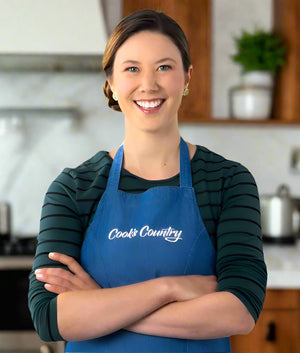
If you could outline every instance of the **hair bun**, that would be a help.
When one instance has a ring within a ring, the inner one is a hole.
[[[107,80],[106,80],[103,86],[103,91],[105,95],[107,98],[108,102],[108,106],[112,109],[116,111],[121,111],[120,107],[117,101],[114,100],[112,96],[112,91],[109,84]]]

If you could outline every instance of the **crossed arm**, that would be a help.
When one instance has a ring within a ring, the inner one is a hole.
[[[49,257],[53,260],[66,265],[70,271],[57,268],[43,268],[36,271],[36,278],[40,281],[45,283],[45,287],[48,291],[58,294],[57,307],[58,327],[61,335],[65,340],[70,341],[90,339],[107,335],[120,329],[124,329],[138,333],[176,338],[195,339],[206,339],[229,336],[235,334],[247,334],[254,328],[254,320],[242,302],[230,292],[216,292],[217,282],[215,276],[185,276],[163,277],[122,287],[110,288],[101,288],[82,268],[73,258],[63,254],[55,253],[50,253]]]

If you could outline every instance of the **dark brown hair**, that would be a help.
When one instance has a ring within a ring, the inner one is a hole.
[[[164,13],[152,10],[144,9],[133,13],[122,19],[120,23],[116,27],[112,33],[107,43],[103,57],[102,66],[106,74],[106,77],[111,77],[113,73],[113,66],[116,53],[120,47],[128,38],[137,33],[145,30],[157,32],[168,36],[178,48],[181,54],[183,65],[183,70],[187,73],[191,64],[190,51],[187,39],[183,31],[176,21],[175,21]],[[104,93],[108,100],[109,107],[117,111],[121,111],[118,102],[112,98],[112,92],[107,79],[103,87]]]

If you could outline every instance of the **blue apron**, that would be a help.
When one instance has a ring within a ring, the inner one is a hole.
[[[83,267],[99,284],[103,288],[107,288],[127,285],[163,276],[194,275],[215,275],[215,251],[200,214],[194,190],[192,186],[192,181],[189,151],[186,143],[181,138],[180,149],[180,187],[175,186],[153,187],[142,193],[127,193],[118,189],[123,159],[123,145],[119,148],[113,161],[108,180],[106,189],[97,208],[94,218],[87,230],[81,253],[81,262]],[[231,352],[229,338],[202,340],[193,340],[169,338],[139,334],[123,330],[119,331],[97,339],[67,343],[66,352],[108,352],[112,353],[157,352],[219,352]]]

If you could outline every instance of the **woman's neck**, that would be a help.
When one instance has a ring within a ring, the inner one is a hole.
[[[150,133],[139,134],[135,136],[131,136],[129,132],[125,135],[124,144],[124,156],[123,167],[130,172],[140,177],[151,180],[167,179],[179,173],[180,165],[179,151],[180,141],[179,130],[162,135]]]

